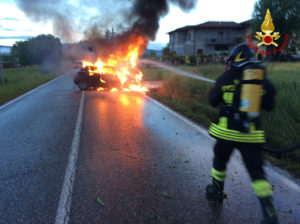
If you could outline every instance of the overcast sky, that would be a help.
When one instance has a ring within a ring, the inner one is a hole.
[[[198,0],[197,6],[192,10],[188,12],[183,12],[178,8],[171,5],[169,13],[165,17],[160,20],[160,27],[157,33],[155,41],[150,44],[149,48],[158,48],[167,44],[169,39],[167,33],[168,32],[183,26],[199,24],[208,21],[227,21],[242,22],[251,18],[251,16],[254,6],[256,0]],[[45,34],[53,34],[53,26],[51,22],[45,23],[35,23],[29,20],[24,14],[15,4],[14,0],[0,0],[0,45],[6,45],[11,46],[15,41],[24,39],[44,33]]]

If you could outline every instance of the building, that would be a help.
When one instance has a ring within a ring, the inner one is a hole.
[[[206,54],[210,54],[219,53],[223,51],[229,51],[236,45],[243,42],[246,42],[247,40],[246,36],[251,33],[251,27],[250,20],[240,23],[233,22],[215,21],[211,21],[207,22],[197,25],[181,27],[168,33],[169,35],[169,46],[171,50],[175,51],[177,55],[189,55]]]

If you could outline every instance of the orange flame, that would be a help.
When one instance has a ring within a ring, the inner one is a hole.
[[[111,75],[117,77],[121,84],[121,90],[126,91],[135,91],[144,92],[149,90],[142,86],[141,82],[143,77],[143,73],[139,69],[137,66],[137,61],[141,53],[141,48],[147,45],[147,41],[143,36],[132,35],[129,39],[129,43],[125,43],[124,47],[125,51],[122,48],[114,53],[110,54],[106,60],[104,59],[98,58],[96,62],[94,63],[84,60],[82,64],[82,68],[89,67],[89,75],[100,74]],[[100,78],[101,83],[106,83],[105,77]],[[118,89],[114,87],[109,91],[118,91]],[[98,88],[99,91],[104,89],[102,88]]]

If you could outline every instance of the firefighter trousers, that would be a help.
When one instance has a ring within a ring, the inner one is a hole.
[[[214,151],[213,168],[219,171],[225,171],[227,163],[229,160],[232,153],[235,148],[239,150],[242,156],[245,165],[248,171],[252,181],[265,179],[265,174],[263,168],[264,159],[261,153],[261,144],[255,143],[248,143],[236,142],[218,139],[214,147]]]

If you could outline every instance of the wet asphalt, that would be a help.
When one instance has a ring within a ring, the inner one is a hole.
[[[200,223],[260,223],[261,213],[258,201],[252,191],[248,174],[243,165],[239,154],[235,152],[228,165],[228,176],[225,186],[227,197],[222,206],[207,201],[204,194],[206,185],[211,181],[210,173],[212,161],[212,148],[215,141],[172,114],[142,94],[129,92],[108,92],[86,91],[85,95],[84,112],[72,199],[69,223],[79,224],[88,223],[116,224],[121,223],[167,223],[171,224]],[[72,75],[66,74],[48,85],[1,109],[0,116],[0,223],[54,223],[73,137],[82,92],[73,84]],[[281,171],[268,165],[267,170],[268,178],[274,186],[274,201],[281,223],[300,223],[300,185]]]

